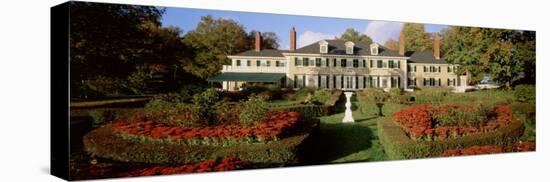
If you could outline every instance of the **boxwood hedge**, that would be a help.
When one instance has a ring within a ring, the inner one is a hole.
[[[294,105],[292,106],[275,107],[270,109],[273,111],[287,111],[298,112],[303,116],[306,118],[313,118],[330,115],[332,111],[332,107],[327,105]]]
[[[264,144],[244,144],[225,147],[205,146],[201,145],[197,146],[193,146],[178,144],[154,143],[145,143],[134,141],[126,140],[114,134],[110,125],[99,128],[85,135],[83,139],[85,149],[90,155],[94,156],[127,162],[154,163],[159,164],[185,164],[194,163],[208,159],[213,159],[226,157],[230,156],[237,157],[246,162],[268,165],[290,165],[298,163],[301,158],[298,154],[298,150],[308,139],[311,133],[318,129],[319,125],[319,120],[304,120],[296,129],[293,135],[284,138],[280,140],[271,142]]]
[[[513,146],[513,145],[522,134],[524,130],[524,125],[519,119],[513,119],[511,123],[507,126],[491,132],[473,134],[455,139],[451,139],[442,141],[414,141],[409,138],[397,123],[396,123],[389,118],[377,121],[379,139],[389,159],[393,160],[402,159],[408,159],[432,157],[437,157],[443,152],[450,149],[465,148],[478,145],[501,145],[508,148]]]

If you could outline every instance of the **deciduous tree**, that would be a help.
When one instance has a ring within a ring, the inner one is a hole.
[[[370,44],[373,42],[371,38],[367,35],[359,33],[359,32],[352,28],[347,28],[341,36],[336,39],[338,39],[346,41],[359,42],[364,42],[368,44]]]
[[[392,50],[399,50],[399,41],[394,40],[390,38],[390,39],[387,40],[384,44],[385,47]]]
[[[410,23],[406,23],[403,27],[403,33],[405,36],[404,41],[405,39],[405,50],[412,51],[428,51],[432,50],[433,46],[430,34],[425,31],[425,27],[424,24]]]
[[[222,69],[222,65],[227,63],[230,61],[227,56],[248,50],[251,46],[248,35],[244,30],[243,26],[232,20],[220,18],[216,19],[209,15],[201,18],[201,22],[198,24],[196,29],[188,32],[184,37],[184,43],[192,49],[194,54],[192,55],[193,59],[188,60],[184,60],[184,69],[189,72],[201,78],[207,78],[214,75]]]

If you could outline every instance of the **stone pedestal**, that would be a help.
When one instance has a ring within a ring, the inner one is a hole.
[[[352,117],[351,103],[350,99],[353,94],[353,92],[345,92],[346,99],[345,108],[346,106],[345,115],[342,121],[344,122],[342,123],[349,123],[354,122],[353,115]]]

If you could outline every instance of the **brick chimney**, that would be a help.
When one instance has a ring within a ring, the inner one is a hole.
[[[290,32],[290,51],[295,51],[296,49],[296,34],[295,27],[293,26]]]
[[[405,54],[405,48],[404,35],[403,31],[400,32],[399,41],[399,54],[402,56],[406,55]]]
[[[435,33],[434,38],[434,55],[435,59],[440,59],[440,38],[438,33]]]
[[[256,32],[255,39],[255,51],[260,51],[261,49],[261,32]]]

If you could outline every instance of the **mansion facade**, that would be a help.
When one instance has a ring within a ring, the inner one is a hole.
[[[231,65],[224,65],[220,75],[207,79],[212,82],[221,82],[222,89],[232,91],[238,90],[248,83],[267,83],[278,84],[282,87],[297,89],[307,87],[349,90],[354,90],[372,88],[399,88],[407,90],[426,87],[448,87],[455,88],[466,84],[465,76],[461,76],[454,73],[458,65],[448,64],[439,54],[439,36],[434,37],[434,52],[416,52],[404,50],[404,36],[402,32],[399,39],[399,50],[390,50],[376,43],[368,44],[364,42],[355,42],[339,40],[322,40],[300,48],[296,49],[296,32],[293,26],[290,35],[290,50],[261,49],[261,37],[259,31],[256,35],[255,49],[247,51],[234,55],[228,56],[231,60]]]

